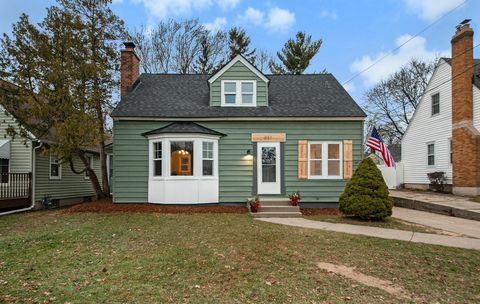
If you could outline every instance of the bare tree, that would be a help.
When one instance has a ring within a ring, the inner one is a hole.
[[[162,21],[156,26],[152,28],[148,28],[142,27],[133,31],[129,34],[130,38],[137,46],[137,53],[141,60],[141,67],[144,72],[151,73],[178,73],[183,74],[196,72],[197,73],[210,73],[220,66],[224,62],[228,55],[227,46],[227,37],[225,31],[210,31],[196,19],[191,19],[180,21],[171,20]]]
[[[214,33],[208,32],[203,35],[200,40],[200,54],[195,63],[194,68],[194,72],[202,74],[208,74],[212,73],[220,68],[225,62],[228,54],[226,46],[226,33],[222,31],[217,31]]]
[[[382,135],[387,143],[396,143],[400,141],[423,94],[426,89],[429,79],[435,67],[436,60],[428,62],[417,59],[413,59],[402,67],[387,79],[381,81],[371,89],[367,91],[365,96],[366,102],[366,110],[369,115],[367,124],[376,125],[379,131]]]
[[[270,71],[269,64],[272,59],[272,57],[266,50],[260,49],[258,50],[257,51],[257,55],[255,59],[255,65],[258,69],[264,73],[269,73]]]

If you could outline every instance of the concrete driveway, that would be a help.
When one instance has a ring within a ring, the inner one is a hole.
[[[394,207],[392,217],[400,219],[409,222],[431,227],[447,231],[466,236],[480,239],[480,221],[471,220],[450,216],[443,215],[432,213],[397,207]]]

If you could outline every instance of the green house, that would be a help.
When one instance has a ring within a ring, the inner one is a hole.
[[[15,110],[6,101],[4,104],[0,103],[0,213],[37,208],[43,208],[41,201],[46,197],[62,205],[89,200],[95,198],[95,192],[87,174],[74,174],[68,163],[63,163],[57,156],[48,152],[48,145],[52,143],[52,134],[34,134],[27,125],[21,124],[15,114]],[[100,162],[98,152],[93,150],[88,153],[89,160],[97,174],[100,174]],[[28,133],[28,137],[12,136],[7,130],[11,128],[15,128],[17,134],[24,130]],[[73,164],[80,171],[84,166],[79,159],[74,159]],[[12,85],[0,80],[0,86],[4,88]]]
[[[337,203],[346,181],[362,157],[363,123],[366,115],[331,74],[297,75],[265,75],[239,54],[213,75],[139,74],[139,58],[135,55],[133,43],[126,43],[121,58],[121,101],[112,113],[114,134],[113,159],[113,203],[157,203],[161,204],[244,203],[249,196],[283,197],[300,190],[303,205],[318,206],[322,203]]]

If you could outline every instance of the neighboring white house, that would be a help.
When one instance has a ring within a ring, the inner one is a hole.
[[[454,157],[457,170],[465,170],[461,166],[463,162],[464,153],[458,153],[454,156],[452,147],[452,79],[457,79],[465,75],[464,69],[452,72],[452,58],[440,58],[423,96],[419,103],[402,140],[402,161],[404,169],[404,183],[406,188],[427,188],[430,182],[426,173],[441,171],[445,172],[447,176],[447,183],[456,187],[455,180],[459,181],[459,171],[453,170],[452,161]],[[478,136],[480,127],[480,59],[473,59],[473,52],[469,52],[470,62],[474,62],[473,77],[466,77],[463,83],[454,82],[454,86],[458,85],[456,92],[464,92],[463,88],[473,89],[473,109],[469,98],[463,98],[459,93],[454,101],[458,108],[462,107],[469,109],[465,117],[456,118],[460,123],[453,124],[457,128],[463,128],[468,129],[472,137]],[[461,53],[456,57],[454,48],[454,60],[469,60],[462,57],[468,52]],[[464,34],[460,31],[468,31],[469,28],[457,30],[457,34]],[[469,192],[463,194],[476,193],[471,191],[476,186],[467,186],[471,188]],[[457,145],[461,145],[463,139],[457,139]],[[473,120],[468,114],[473,112]],[[454,36],[452,44],[456,41]]]

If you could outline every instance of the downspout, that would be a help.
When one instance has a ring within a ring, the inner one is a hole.
[[[36,150],[44,145],[41,142],[40,144],[32,149],[33,153],[32,154],[32,159],[31,163],[32,167],[32,177],[31,175],[32,181],[32,190],[31,197],[32,195],[31,201],[31,205],[28,207],[20,209],[8,211],[0,213],[0,215],[5,215],[12,214],[14,213],[27,211],[33,209],[35,206],[35,168]]]

